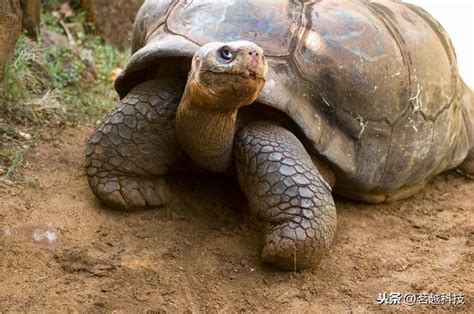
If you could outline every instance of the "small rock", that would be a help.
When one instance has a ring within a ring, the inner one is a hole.
[[[307,302],[309,302],[309,300],[308,296],[306,292],[301,291],[299,292],[295,295],[298,298]]]
[[[435,236],[438,238],[444,240],[449,240],[449,236],[447,235],[439,234]]]
[[[56,242],[57,238],[57,232],[53,229],[44,230],[40,229],[34,230],[32,237],[36,242],[46,242],[51,243]]]
[[[107,272],[110,270],[113,270],[113,266],[106,264],[97,264],[92,267],[87,267],[87,269],[86,270],[93,275],[98,277],[102,277],[107,276]]]
[[[67,47],[69,46],[69,42],[67,36],[50,30],[45,29],[41,31],[41,36],[43,44],[47,47]]]
[[[192,246],[191,242],[190,242],[187,240],[183,240],[183,244],[185,244],[187,246]]]
[[[141,5],[143,4],[144,0],[82,0],[81,3],[86,15],[87,23],[94,23],[98,32],[106,42],[119,45],[127,42],[131,36],[131,33],[133,22]]]
[[[18,131],[18,135],[19,135],[26,140],[30,140],[32,139],[32,135],[28,133],[22,131]]]

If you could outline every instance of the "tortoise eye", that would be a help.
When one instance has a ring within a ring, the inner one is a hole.
[[[230,48],[226,46],[223,46],[219,51],[220,55],[224,60],[229,61],[233,60],[234,57]]]

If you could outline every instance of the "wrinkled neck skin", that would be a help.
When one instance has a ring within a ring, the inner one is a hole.
[[[217,172],[224,172],[230,167],[232,158],[232,147],[234,138],[238,108],[244,104],[235,101],[235,97],[217,97],[200,87],[198,83],[188,81],[187,85],[180,104],[178,107],[176,119],[176,129],[179,142],[186,153],[200,166],[210,171]],[[223,103],[225,104],[225,109],[221,108]]]

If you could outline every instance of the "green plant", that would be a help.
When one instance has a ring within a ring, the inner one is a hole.
[[[20,179],[17,170],[16,172],[18,166],[22,163],[24,159],[23,152],[19,150],[13,149],[0,149],[0,160],[4,161],[6,168],[4,171],[4,175],[0,176],[0,182],[4,181],[10,181]]]
[[[93,57],[97,78],[104,82],[108,82],[110,79],[110,73],[113,69],[118,68],[124,65],[128,56],[128,54],[108,44],[104,44],[100,38],[96,36],[89,36],[83,40],[84,46],[87,49],[91,50],[93,53]]]
[[[48,46],[40,40],[36,42],[29,40],[25,35],[21,35],[16,47],[11,64],[5,69],[4,79],[0,84],[0,181],[5,180],[11,181],[22,180],[20,168],[24,158],[23,153],[47,127],[48,133],[55,132],[51,129],[94,122],[101,117],[115,105],[117,98],[110,76],[112,70],[122,67],[126,60],[127,53],[104,43],[98,36],[84,32],[81,27],[76,27],[74,33],[69,32],[68,40],[74,39],[74,43],[58,46]],[[42,12],[42,29],[55,32],[57,36],[65,36],[65,23],[46,11]],[[65,22],[78,26],[84,22],[84,13],[76,10],[74,15]],[[29,139],[24,139],[22,131],[27,132]]]
[[[40,25],[41,29],[46,29],[60,33],[62,33],[63,29],[59,23],[57,18],[48,12],[44,10],[43,10],[41,14]]]
[[[38,57],[36,52],[29,45],[27,37],[22,34],[18,40],[11,63],[5,68],[4,72],[3,87],[4,91],[3,96],[6,100],[11,100],[28,96],[29,92],[24,83],[31,74],[29,67],[33,62],[38,62]]]
[[[82,74],[85,70],[86,66],[79,57],[66,47],[52,47],[43,49],[42,48],[40,57],[43,64],[47,66],[53,81],[54,88],[60,89],[73,84],[80,82]]]

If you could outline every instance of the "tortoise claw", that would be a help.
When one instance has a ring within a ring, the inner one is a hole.
[[[101,201],[106,205],[117,209],[126,210],[132,210],[141,209],[147,207],[154,207],[161,206],[169,200],[169,190],[163,179],[155,179],[151,180],[147,179],[139,179],[131,177],[114,177],[109,176],[103,179],[99,179],[96,184],[93,179],[89,180],[94,192]]]

